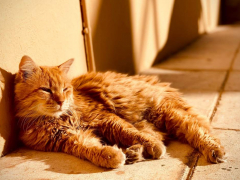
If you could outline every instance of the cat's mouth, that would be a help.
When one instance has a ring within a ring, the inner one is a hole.
[[[45,108],[47,109],[42,109],[41,112],[42,113],[55,117],[59,117],[66,112],[68,108],[68,104],[64,103],[62,105],[56,104],[52,104],[50,107],[50,105]]]
[[[54,106],[54,107],[49,108],[51,107],[49,107],[45,109],[43,109],[40,111],[42,114],[46,114],[47,116],[58,117],[64,113],[64,111],[63,107],[58,106]]]
[[[64,113],[64,111],[62,107],[56,107],[58,108],[54,108],[54,110],[52,110],[51,114],[53,115],[51,116],[58,117]]]
[[[66,113],[67,107],[63,105],[62,106],[58,105],[57,105],[54,111],[54,113],[53,113],[55,117],[60,117],[65,111]]]
[[[63,106],[56,105],[58,106],[55,108],[55,113],[63,113],[64,109]]]

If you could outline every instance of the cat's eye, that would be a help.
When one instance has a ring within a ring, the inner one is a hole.
[[[44,87],[40,87],[41,90],[49,93],[52,93],[51,89]]]
[[[62,90],[65,91],[69,89],[67,87]]]

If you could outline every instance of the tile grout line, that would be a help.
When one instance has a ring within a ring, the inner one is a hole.
[[[212,114],[209,119],[210,121],[211,123],[215,115],[221,100],[223,92],[224,92],[225,84],[226,86],[227,81],[229,78],[230,73],[232,70],[233,65],[239,51],[240,47],[240,42],[235,52],[230,65],[229,69],[228,69],[222,84],[219,91],[219,95],[216,102],[215,106],[214,106]],[[186,178],[186,180],[191,180],[195,171],[200,155],[200,153],[196,153],[197,157],[193,165],[190,169]]]
[[[227,81],[229,78],[230,73],[232,70],[233,65],[239,51],[240,47],[240,42],[235,52],[233,57],[229,68],[226,73],[225,77],[219,91],[219,95],[216,102],[215,106],[213,110],[213,112],[210,118],[209,119],[211,123],[215,115],[221,100],[223,92],[224,92],[225,84],[226,86]]]
[[[185,171],[182,176],[181,179],[182,180],[186,179],[187,180],[192,178],[194,172],[197,165],[198,159],[200,158],[201,154],[195,149],[188,155],[187,159],[188,158],[187,168],[186,166]]]
[[[240,131],[240,129],[227,128],[223,128],[213,127],[213,129],[220,130],[224,130],[237,131],[237,132]]]
[[[201,155],[198,151],[196,154],[196,158],[194,163],[192,167],[191,167],[187,176],[186,180],[191,180],[195,171],[195,170],[197,166],[198,161]]]

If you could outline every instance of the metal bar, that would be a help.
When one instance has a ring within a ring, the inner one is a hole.
[[[93,48],[92,43],[91,31],[89,23],[87,14],[86,1],[84,0],[80,0],[80,6],[81,10],[82,18],[83,31],[82,31],[84,38],[85,49],[86,55],[87,65],[88,71],[96,71],[95,63],[94,58]]]

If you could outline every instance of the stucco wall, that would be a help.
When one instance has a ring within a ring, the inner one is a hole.
[[[70,72],[70,76],[76,76],[87,71],[82,33],[82,27],[79,0],[73,0],[68,1],[64,0],[10,0],[0,0],[0,89],[0,153],[5,154],[16,147],[17,143],[16,138],[16,131],[13,113],[13,74],[17,72],[20,60],[23,55],[28,55],[40,65],[58,65],[71,58],[75,59],[74,63]]]
[[[215,28],[218,23],[220,3],[220,0],[135,0],[87,0],[87,7],[91,28],[93,42],[93,46],[96,65],[97,70],[104,71],[109,69],[121,72],[132,73],[137,73],[152,66],[155,62],[156,64],[166,57],[182,48],[194,40],[202,34]]]

